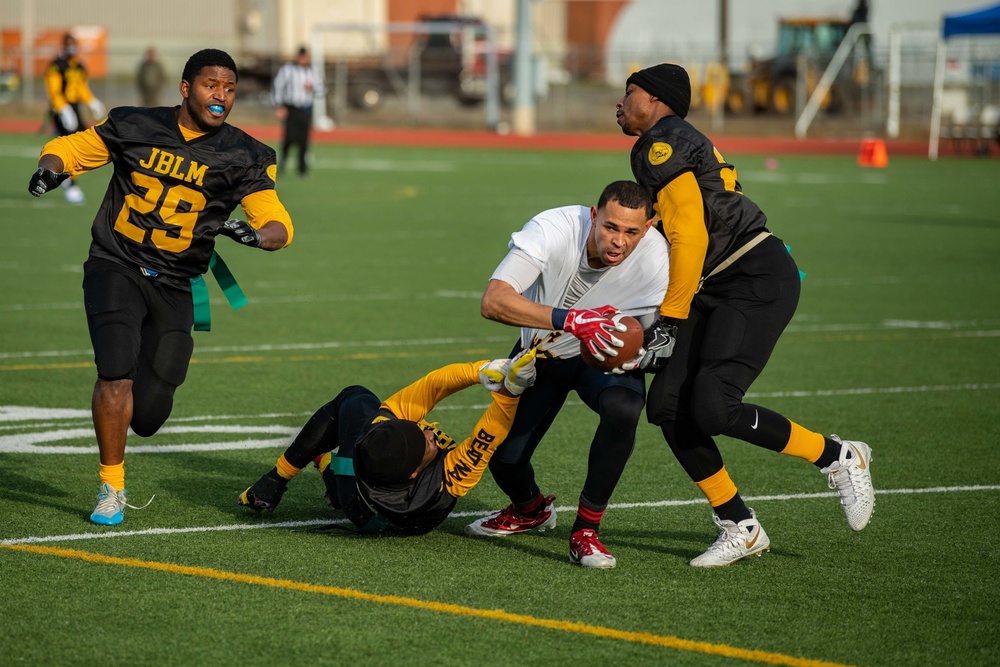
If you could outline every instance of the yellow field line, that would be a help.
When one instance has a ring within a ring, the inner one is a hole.
[[[121,558],[77,550],[31,545],[0,545],[1,548],[79,560],[95,563],[120,565],[198,577],[222,580],[333,596],[350,599],[415,608],[462,616],[482,618],[567,632],[745,660],[768,664],[796,667],[846,667],[842,664],[815,660],[762,651],[743,649],[726,645],[687,640],[676,637],[640,632],[625,631],[582,623],[542,618],[496,610],[481,609],[446,603],[422,600],[391,595],[378,595],[350,589],[236,573],[209,568],[186,566],[129,558]]]

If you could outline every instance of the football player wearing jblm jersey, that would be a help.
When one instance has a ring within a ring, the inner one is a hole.
[[[813,432],[766,408],[742,402],[746,391],[765,366],[780,335],[796,310],[800,289],[800,274],[785,245],[766,228],[766,217],[752,200],[743,194],[734,166],[726,161],[710,140],[685,120],[692,94],[687,72],[677,65],[661,64],[634,73],[628,78],[624,95],[617,104],[617,122],[625,134],[639,137],[631,152],[631,164],[635,179],[649,190],[662,223],[658,224],[670,247],[669,282],[656,325],[646,333],[647,354],[633,365],[655,374],[647,398],[648,421],[658,425],[680,464],[710,502],[720,533],[714,545],[689,563],[697,567],[719,567],[768,549],[770,542],[753,510],[745,505],[728,473],[713,437],[721,434],[813,463],[837,490],[850,527],[859,532],[869,523],[875,499],[870,474],[871,449],[867,444]]]
[[[287,247],[293,236],[292,220],[275,193],[276,160],[273,150],[225,122],[234,104],[239,71],[229,54],[208,48],[192,55],[185,66],[179,88],[182,99],[180,106],[152,108],[122,107],[112,110],[105,121],[85,131],[52,140],[45,145],[27,189],[35,197],[55,189],[66,179],[113,162],[114,172],[92,227],[92,242],[84,270],[83,288],[87,318],[98,375],[92,394],[93,419],[100,455],[100,490],[91,522],[104,525],[120,524],[127,504],[123,462],[128,428],[144,438],[157,432],[171,412],[174,390],[184,381],[193,349],[192,329],[196,312],[191,291],[212,263],[216,237],[221,234],[243,245],[271,251]],[[247,221],[229,218],[236,206],[242,206]]]

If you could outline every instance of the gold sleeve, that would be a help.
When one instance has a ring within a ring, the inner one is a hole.
[[[279,199],[276,191],[272,189],[267,189],[251,193],[242,199],[241,205],[247,217],[247,221],[254,229],[258,229],[270,221],[278,221],[286,228],[288,239],[284,247],[291,244],[294,232],[291,217]]]
[[[681,319],[686,319],[702,273],[709,240],[705,219],[703,199],[696,178],[692,172],[685,172],[667,184],[658,194],[655,208],[661,217],[665,236],[670,246],[669,284],[659,312],[663,316]]]
[[[85,77],[79,80],[76,92],[77,100],[85,105],[89,105],[95,96],[89,87],[88,81]]]
[[[502,395],[491,391],[492,402],[477,423],[471,436],[446,454],[444,466],[444,483],[449,494],[457,498],[466,495],[481,479],[496,448],[502,444],[508,434],[516,412],[519,397]]]
[[[45,86],[52,108],[57,111],[67,104],[67,100],[63,93],[63,78],[57,66],[53,64],[48,67],[45,73],[44,78]]]
[[[111,156],[106,145],[92,126],[86,130],[66,136],[54,138],[43,146],[41,155],[52,154],[62,159],[65,170],[75,177],[87,171],[103,166],[111,161]]]
[[[458,391],[479,383],[478,368],[489,360],[482,361],[451,364],[434,371],[394,394],[382,403],[381,407],[389,410],[399,418],[414,421],[422,419],[439,402],[448,396]]]

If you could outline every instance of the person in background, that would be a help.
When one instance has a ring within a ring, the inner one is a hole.
[[[58,136],[66,136],[83,129],[82,105],[86,105],[95,122],[104,117],[105,107],[89,88],[87,73],[79,57],[77,40],[70,32],[63,36],[61,52],[47,68],[44,77],[45,86],[50,106],[49,112]],[[76,183],[75,176],[63,181],[64,196],[70,204],[83,204],[85,199],[83,191]]]
[[[149,47],[146,51],[144,57],[139,66],[136,77],[136,82],[140,98],[141,106],[152,107],[159,105],[159,94],[166,80],[166,73],[164,67],[158,59],[154,47]]]
[[[308,153],[312,120],[312,110],[314,99],[323,93],[323,87],[311,66],[310,57],[306,47],[300,48],[294,61],[284,64],[279,70],[274,80],[272,94],[277,116],[283,123],[283,136],[279,160],[279,174],[284,172],[291,146],[296,147],[298,160],[297,165],[297,173],[301,178],[308,175]]]

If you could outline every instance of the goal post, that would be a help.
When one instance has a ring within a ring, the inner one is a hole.
[[[816,86],[795,124],[795,134],[797,138],[802,139],[806,137],[808,129],[820,109],[823,101],[830,91],[836,79],[858,41],[863,37],[872,35],[871,27],[866,23],[854,23],[848,30],[827,67]]]

